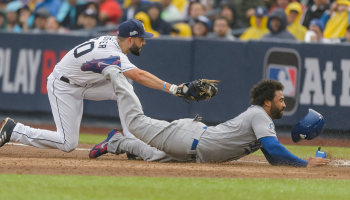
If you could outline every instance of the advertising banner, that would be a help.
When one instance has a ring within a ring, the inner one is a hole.
[[[349,52],[350,46],[341,44],[335,45],[321,44],[287,43],[252,41],[247,42],[198,39],[193,40],[157,39],[148,39],[139,57],[132,55],[128,56],[131,62],[139,68],[150,72],[163,80],[173,84],[178,84],[201,78],[220,80],[218,95],[208,101],[198,103],[194,102],[187,104],[180,99],[162,91],[151,89],[132,81],[134,89],[141,101],[146,115],[155,118],[169,120],[192,117],[197,114],[201,115],[206,123],[219,123],[233,118],[246,110],[250,105],[250,91],[261,79],[274,79],[283,83],[285,100],[287,107],[282,119],[274,121],[276,125],[285,126],[292,126],[307,114],[309,107],[324,115],[326,129],[339,130],[350,130],[350,57]],[[52,71],[56,63],[71,49],[90,38],[84,37],[42,34],[16,34],[0,33],[0,110],[22,112],[42,112],[51,113],[50,105],[47,97],[46,78]],[[99,117],[118,117],[117,104],[113,101],[104,101],[100,102],[84,101],[84,114]]]

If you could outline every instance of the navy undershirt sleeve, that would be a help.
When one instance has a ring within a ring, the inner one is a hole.
[[[259,140],[263,147],[261,149],[269,163],[272,165],[288,165],[296,167],[306,167],[308,163],[308,162],[302,159],[301,159],[294,155],[290,152],[278,141],[277,137],[264,137],[259,139]]]

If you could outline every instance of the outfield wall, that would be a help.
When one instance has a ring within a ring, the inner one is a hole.
[[[200,39],[193,40],[149,39],[143,49],[140,57],[129,55],[130,60],[137,66],[152,73],[168,82],[177,84],[200,78],[217,79],[222,81],[219,86],[219,94],[208,102],[186,104],[180,99],[169,94],[144,87],[137,83],[133,83],[135,91],[140,98],[146,115],[156,118],[170,120],[187,117],[193,117],[199,113],[205,122],[218,123],[235,117],[249,106],[249,93],[251,88],[263,78],[272,78],[280,80],[286,87],[285,93],[287,106],[286,113],[282,120],[275,120],[275,125],[291,126],[304,116],[308,112],[308,108],[314,109],[322,114],[325,118],[327,129],[338,130],[350,130],[350,53],[350,46],[340,44],[338,45],[290,43],[252,42],[240,42],[204,40]],[[85,37],[53,35],[9,34],[0,32],[0,111],[35,112],[51,113],[46,88],[46,78],[53,69],[54,65],[73,47],[89,39]],[[114,117],[118,115],[116,102],[111,101],[95,102],[91,101],[84,101],[84,115],[103,117]]]

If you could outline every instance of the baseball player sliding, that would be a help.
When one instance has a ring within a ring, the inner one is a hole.
[[[131,63],[126,55],[131,53],[139,57],[142,46],[146,44],[145,38],[149,38],[154,35],[145,31],[142,22],[137,20],[132,19],[120,24],[118,37],[107,36],[97,37],[75,47],[67,53],[55,67],[53,71],[47,79],[47,85],[48,95],[57,131],[53,131],[31,128],[20,123],[16,123],[10,118],[6,118],[3,123],[0,132],[0,147],[9,141],[20,142],[27,145],[43,148],[50,148],[59,149],[65,152],[69,152],[75,149],[78,145],[79,131],[83,110],[83,99],[98,101],[105,100],[116,100],[118,103],[118,99],[109,80],[108,82],[103,75],[90,72],[85,72],[81,70],[81,65],[87,61],[113,56],[118,56],[118,63],[109,63],[112,64],[117,64],[122,70],[125,76],[143,85],[151,88],[165,91],[178,96],[181,94],[178,90],[183,88],[165,82],[148,72],[139,69]],[[121,123],[126,136],[132,136],[125,125],[124,116],[120,114]]]
[[[263,80],[251,90],[251,107],[237,117],[216,126],[208,126],[196,119],[181,119],[170,122],[152,119],[144,115],[141,104],[132,87],[124,76],[120,67],[113,65],[105,65],[97,71],[103,74],[106,79],[111,81],[114,90],[119,100],[119,104],[120,114],[124,116],[126,126],[130,132],[134,134],[137,138],[129,138],[125,137],[119,132],[115,130],[111,131],[107,139],[94,147],[90,154],[97,155],[101,155],[105,153],[100,153],[100,149],[107,148],[108,152],[119,154],[126,152],[132,155],[140,157],[149,161],[152,154],[157,154],[157,161],[175,160],[180,161],[187,161],[195,159],[198,162],[223,162],[232,160],[236,160],[260,149],[261,149],[269,163],[273,165],[286,165],[298,167],[313,167],[327,164],[331,160],[318,157],[310,158],[304,160],[299,158],[288,151],[277,139],[273,121],[282,117],[285,106],[283,92],[284,87],[280,82],[273,80]],[[87,65],[82,67],[83,70],[93,70],[97,67],[97,63]],[[156,152],[155,148],[161,150]]]

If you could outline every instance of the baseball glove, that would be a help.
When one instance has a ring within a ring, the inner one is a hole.
[[[197,80],[179,85],[178,87],[175,95],[182,98],[194,101],[206,100],[209,99],[217,94],[218,90],[218,89],[215,85],[221,81],[216,80],[200,79],[198,80]]]

